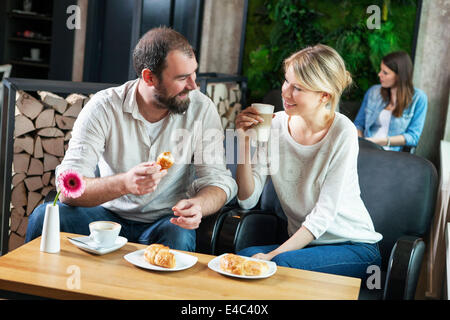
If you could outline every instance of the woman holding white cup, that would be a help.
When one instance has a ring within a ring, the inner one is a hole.
[[[357,172],[358,138],[356,127],[349,119],[335,110],[343,91],[352,81],[343,60],[335,50],[327,46],[319,44],[313,47],[308,47],[296,53],[284,61],[285,79],[282,88],[282,94],[284,111],[277,112],[272,122],[272,130],[279,130],[279,168],[277,172],[267,171],[267,164],[251,164],[247,155],[244,163],[237,166],[236,179],[239,188],[237,197],[239,205],[246,209],[252,208],[257,204],[267,178],[265,172],[269,172],[280,203],[288,222],[287,233],[288,237],[284,243],[246,248],[237,254],[273,261],[282,266],[365,278],[368,265],[381,265],[381,259],[377,243],[382,237],[374,228],[371,218],[361,199]],[[243,110],[236,118],[236,128],[241,134],[264,120],[254,106]],[[245,142],[246,156],[251,148],[247,139],[240,139],[240,144]]]

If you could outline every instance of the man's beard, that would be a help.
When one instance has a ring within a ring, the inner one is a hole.
[[[154,97],[155,97],[157,103],[157,107],[161,109],[166,109],[173,113],[178,114],[182,114],[188,109],[190,102],[189,96],[182,100],[178,98],[180,95],[189,94],[190,90],[184,90],[178,94],[172,97],[168,96],[165,86],[160,85],[155,91]]]

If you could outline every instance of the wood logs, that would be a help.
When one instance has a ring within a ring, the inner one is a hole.
[[[9,249],[11,251],[24,243],[28,221],[28,217],[38,205],[42,204],[45,197],[50,191],[55,189],[55,177],[54,170],[60,163],[68,146],[71,135],[71,131],[76,118],[89,98],[79,94],[72,94],[64,98],[53,93],[41,91],[37,92],[41,99],[34,97],[30,94],[23,91],[18,91],[16,97],[13,168],[12,175],[11,207]]]
[[[206,93],[211,99],[215,105],[219,114],[221,118],[223,129],[234,129],[235,127],[234,121],[237,114],[241,111],[242,107],[240,103],[242,93],[238,84],[234,83],[209,83],[207,86],[207,91]]]

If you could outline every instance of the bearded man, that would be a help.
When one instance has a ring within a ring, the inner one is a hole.
[[[195,80],[198,66],[192,47],[182,35],[170,28],[162,27],[150,30],[140,40],[133,52],[133,62],[138,78],[122,85],[98,92],[89,101],[79,115],[74,125],[68,149],[62,162],[56,169],[56,178],[67,169],[78,171],[85,183],[85,192],[78,198],[73,199],[60,196],[60,221],[61,231],[88,235],[90,222],[101,220],[119,222],[122,226],[120,235],[132,242],[145,244],[160,243],[179,250],[195,251],[196,231],[203,217],[218,212],[220,208],[236,195],[237,186],[225,164],[223,148],[223,131],[218,113],[212,101],[198,90]],[[29,219],[26,242],[38,237],[42,230],[46,204],[42,204],[34,210]],[[162,169],[155,161],[160,153],[171,151],[176,161],[170,169]],[[202,133],[212,129],[217,133],[214,137]]]

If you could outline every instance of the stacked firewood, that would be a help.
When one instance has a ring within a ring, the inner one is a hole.
[[[73,125],[79,113],[89,98],[79,94],[71,94],[65,98],[49,92],[38,91],[39,99],[23,91],[18,91],[16,97],[16,104],[14,138],[14,147],[11,200],[11,210],[9,250],[13,250],[24,243],[29,216],[38,205],[42,203],[45,197],[50,191],[55,189],[55,179],[54,170],[61,162],[67,149]]]
[[[240,103],[242,93],[238,84],[234,83],[211,83],[207,85],[207,94],[215,104],[219,114],[221,118],[223,129],[232,129],[235,127],[234,123],[236,115],[241,111],[242,107]]]

